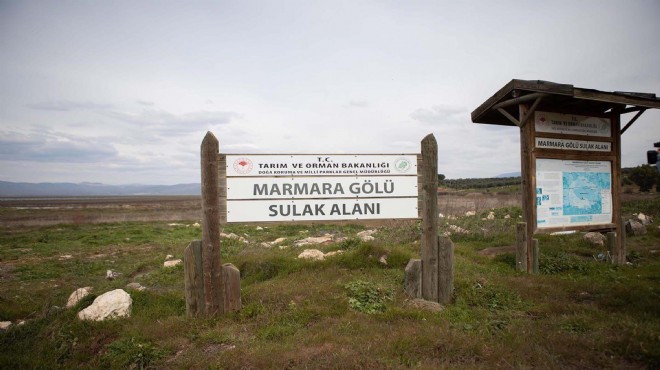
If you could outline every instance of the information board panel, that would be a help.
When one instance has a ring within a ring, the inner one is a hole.
[[[417,156],[413,154],[391,155],[329,155],[323,154],[315,155],[232,155],[226,154],[226,173],[228,177],[245,177],[264,176],[268,177],[283,176],[289,177],[304,176],[350,176],[365,175],[369,176],[376,175],[417,175]]]
[[[286,199],[327,198],[377,197],[381,198],[388,197],[417,197],[418,193],[417,176],[367,176],[354,177],[336,176],[334,177],[275,177],[271,178],[261,177],[235,177],[227,179],[227,199],[231,200],[240,199]]]
[[[397,219],[413,219],[418,217],[418,202],[417,197],[412,198],[381,198],[359,199],[330,199],[264,200],[227,200],[227,222],[264,222],[287,221],[321,221],[344,220]]]
[[[593,161],[549,159],[537,158],[536,163],[536,200],[537,228],[545,228],[608,224],[612,222],[612,166],[610,161]]]
[[[535,131],[538,133],[549,133],[566,134],[601,137],[611,137],[611,122],[609,118],[594,117],[571,114],[565,114],[550,112],[535,111]]]

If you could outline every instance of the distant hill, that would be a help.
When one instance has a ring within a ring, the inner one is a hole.
[[[200,183],[168,185],[142,185],[138,184],[126,185],[109,185],[97,183],[20,183],[0,181],[0,197],[34,197],[57,196],[118,196],[141,195],[201,195],[201,187]]]
[[[515,172],[505,173],[494,176],[494,178],[506,178],[515,177],[519,177],[521,176],[521,172],[519,171],[517,172]]]

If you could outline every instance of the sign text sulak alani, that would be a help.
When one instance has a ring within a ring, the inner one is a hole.
[[[418,218],[417,155],[226,155],[227,189],[227,222],[233,222],[342,220]]]

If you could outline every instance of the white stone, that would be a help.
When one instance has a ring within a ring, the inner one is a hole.
[[[467,211],[465,214],[465,216],[475,216],[476,214],[476,212],[474,211]]]
[[[504,219],[509,219],[512,217],[508,214],[504,216]]]
[[[272,248],[272,245],[270,243],[266,242],[262,242],[260,245],[261,247],[266,248]]]
[[[361,239],[361,240],[365,242],[372,241],[376,239],[372,236],[370,235],[366,235],[359,238]]]
[[[333,236],[329,234],[326,234],[326,235],[318,237],[310,237],[294,242],[295,247],[296,246],[301,246],[319,244],[325,243],[332,242],[333,238]]]
[[[589,232],[584,235],[583,239],[587,241],[594,246],[603,247],[607,239],[604,235],[598,232]]]
[[[71,259],[74,257],[71,255],[61,255],[60,257],[59,255],[59,260],[66,260]]]
[[[326,257],[330,257],[344,253],[343,252],[342,250],[338,250],[336,251],[332,251],[324,254],[324,258]]]
[[[257,225],[256,230],[259,231],[263,230],[263,228],[259,226],[258,227]]]
[[[132,306],[132,299],[129,294],[122,289],[117,289],[106,293],[105,293],[96,298],[92,304],[78,313],[79,320],[100,321],[116,318],[130,317]]]
[[[175,259],[177,260],[169,260],[164,262],[163,266],[166,267],[174,267],[182,264],[184,262],[180,259]]]
[[[487,214],[487,219],[489,220],[493,220],[495,219],[495,215],[494,212],[489,212],[488,216]]]
[[[467,234],[468,232],[468,230],[464,229],[459,226],[455,225],[449,225],[448,228],[449,228],[451,232],[459,234]]]
[[[301,259],[323,260],[325,257],[324,253],[319,250],[315,249],[307,249],[298,255],[299,260],[300,259]]]
[[[282,237],[280,238],[279,238],[269,243],[272,245],[276,245],[281,243],[285,241],[286,241],[287,238]]]
[[[441,213],[439,213],[439,218],[444,218],[445,216]]]
[[[88,295],[90,294],[93,289],[93,288],[88,286],[88,287],[79,288],[74,291],[69,297],[67,301],[66,308],[70,308],[74,306],[84,298]]]
[[[289,248],[290,247],[286,245],[282,245],[278,247],[281,251],[282,250]]]
[[[640,212],[637,216],[637,220],[644,225],[649,225],[652,221],[651,217],[644,214]]]
[[[147,289],[147,288],[143,286],[139,283],[135,282],[132,282],[128,284],[127,283],[126,288],[135,290],[139,291],[143,291]]]
[[[12,322],[10,321],[1,321],[0,324],[0,330],[6,330],[10,328],[12,326]]]
[[[195,228],[200,228],[201,226],[200,224],[196,222],[197,223],[192,224],[191,226]]]
[[[244,237],[236,235],[237,234],[232,233],[228,234],[222,233],[220,233],[220,237],[236,240],[237,240],[244,243],[249,243]]]
[[[106,273],[106,279],[109,280],[113,280],[119,276],[121,274],[119,273],[111,270],[107,270]]]
[[[174,258],[174,256],[170,254],[168,254],[165,259],[166,260],[168,260]]]
[[[384,265],[387,265],[387,257],[389,256],[385,255],[383,255],[379,258],[379,262]]]

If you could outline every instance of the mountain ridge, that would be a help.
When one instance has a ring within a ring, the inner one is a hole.
[[[0,197],[29,197],[52,196],[114,196],[147,195],[201,195],[201,183],[193,183],[169,185],[145,185],[141,184],[119,185],[110,185],[99,183],[85,182],[81,183],[53,182],[34,183],[20,182],[0,181]]]

